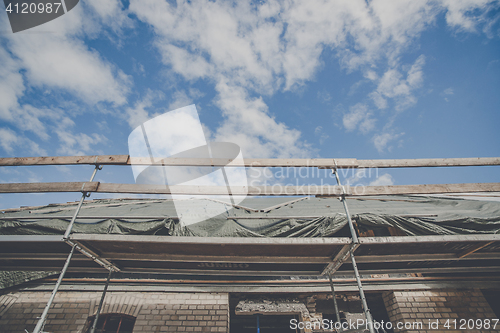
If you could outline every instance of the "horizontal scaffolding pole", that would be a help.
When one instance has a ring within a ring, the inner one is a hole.
[[[100,215],[98,216],[77,216],[75,220],[95,220],[116,219],[139,220],[151,220],[174,219],[178,219],[178,216],[112,216]],[[41,216],[39,215],[27,216],[11,217],[13,216],[8,217],[4,217],[0,215],[0,220],[6,220],[4,221],[13,220],[50,220],[54,219],[65,220],[69,220],[73,218],[73,216],[63,216],[53,215],[49,216],[45,215]]]
[[[268,216],[229,216],[225,219],[231,220],[232,219],[240,220],[265,219],[315,219],[323,217],[330,217],[325,215],[307,216],[274,216],[270,215]],[[411,218],[433,217],[437,217],[439,215],[435,214],[399,214],[398,217]],[[0,217],[0,221],[4,218]],[[17,219],[15,218],[10,218],[13,219]]]
[[[392,159],[358,160],[354,158],[344,158],[336,159],[330,158],[308,159],[244,159],[243,162],[227,159],[191,158],[171,158],[159,159],[155,161],[158,165],[173,166],[177,165],[188,166],[220,166],[253,167],[305,167],[334,168],[336,163],[338,168],[394,168],[417,167],[441,167],[464,166],[487,166],[500,165],[500,157],[479,157],[475,158],[448,158],[426,159]],[[127,155],[95,155],[93,156],[68,156],[46,157],[24,157],[0,158],[0,166],[26,166],[51,165],[151,165],[151,161],[150,157],[131,157]]]
[[[204,195],[228,195],[226,186],[194,186],[180,185],[174,186],[158,185],[124,184],[89,182],[56,182],[54,183],[14,183],[0,184],[0,193],[34,193],[57,192],[81,192],[147,194]],[[414,194],[434,194],[457,193],[486,192],[500,192],[500,183],[465,183],[461,184],[435,184],[411,185],[365,186],[358,186],[354,187],[344,186],[345,196],[352,197],[383,195]],[[343,195],[342,187],[335,185],[329,185],[317,186],[313,185],[291,186],[283,186],[278,184],[273,186],[231,186],[231,193],[235,196],[296,196],[313,195],[321,197],[339,197]]]

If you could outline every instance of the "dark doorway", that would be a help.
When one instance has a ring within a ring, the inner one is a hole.
[[[295,318],[298,322],[298,316],[288,315],[235,315],[231,317],[230,324],[230,332],[235,333],[257,333],[257,322],[260,328],[260,333],[298,333],[298,330],[290,328],[290,321]]]
[[[482,290],[482,292],[484,296],[494,313],[499,319],[500,315],[500,290]]]

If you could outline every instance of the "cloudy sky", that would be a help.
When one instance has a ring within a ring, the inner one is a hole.
[[[128,154],[127,137],[135,127],[159,114],[191,104],[196,104],[207,137],[213,141],[227,141],[239,144],[245,157],[285,157],[383,159],[391,158],[486,157],[500,156],[500,1],[480,0],[443,0],[247,1],[82,0],[75,8],[58,19],[13,35],[5,11],[0,16],[0,157],[114,154]],[[497,168],[478,168],[419,170],[381,170],[367,179],[350,173],[344,178],[367,184],[387,184],[485,182],[500,181]],[[0,182],[67,181],[86,181],[90,176],[92,167],[0,167]],[[0,195],[0,208],[78,200],[78,194],[59,196],[45,195]],[[123,183],[134,182],[130,168],[107,167],[98,173],[98,181]]]

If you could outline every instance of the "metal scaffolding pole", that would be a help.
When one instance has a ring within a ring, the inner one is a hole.
[[[54,299],[60,285],[65,274],[70,262],[75,249],[75,246],[73,246],[67,258],[62,270],[60,274],[57,282],[47,303],[37,324],[33,332],[34,333],[40,333],[45,325],[46,317]]]
[[[69,239],[69,237],[76,219],[84,200],[87,197],[91,195],[86,192],[84,192],[84,186],[82,186],[82,196],[80,200],[76,210],[72,218],[64,235],[63,238],[65,240]],[[98,170],[101,170],[102,168],[101,166],[96,164],[94,170],[90,179],[89,182],[92,182]]]
[[[339,311],[335,293],[334,286],[331,273],[328,275],[329,279],[331,288],[333,299],[335,311],[337,319],[340,324],[339,331],[341,332],[343,331],[342,324]]]
[[[359,244],[359,242],[352,220],[347,206],[345,194],[345,190],[340,181],[337,170],[337,163],[334,159],[335,168],[331,170],[335,175],[338,186],[340,186],[342,190],[342,194],[340,199],[343,204],[348,222],[353,242],[353,245],[349,251],[358,287],[365,315],[366,321],[366,325],[368,326],[370,333],[376,333],[374,328],[373,321],[366,299],[363,289],[359,272],[356,263],[354,255],[354,245]]]
[[[34,333],[41,333],[45,324],[48,313],[56,294],[64,277],[76,247],[76,244],[68,241],[72,228],[85,198],[90,195],[84,191],[84,184],[82,187],[82,196],[77,207],[77,208],[63,237],[63,240],[67,241],[68,244],[72,246],[71,250],[62,269],[57,282],[40,318],[33,332]],[[90,179],[90,182],[92,182],[98,170],[102,169],[101,165],[95,164],[95,167]],[[97,162],[97,156],[94,161]]]
[[[110,270],[107,278],[103,292],[98,307],[97,311],[90,333],[94,333],[96,328],[97,324],[105,297],[109,284],[111,276],[113,271]]]

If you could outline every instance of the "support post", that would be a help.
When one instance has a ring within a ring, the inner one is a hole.
[[[89,196],[90,195],[86,193],[88,192],[83,192],[83,193],[76,210],[71,220],[63,237],[64,240],[67,240],[69,237],[71,232],[77,216],[80,210],[82,205],[85,198]],[[93,172],[89,182],[92,182],[98,170],[101,170],[102,168],[101,166],[96,164]],[[82,186],[82,191],[83,191],[83,187]],[[97,156],[96,159],[97,161]]]
[[[360,244],[352,221],[350,215],[347,205],[345,194],[346,196],[345,190],[340,181],[337,170],[337,164],[334,159],[335,168],[331,170],[335,175],[338,186],[340,186],[342,190],[342,194],[340,198],[343,204],[348,222],[353,242],[350,251],[349,251],[359,291],[362,302],[364,313],[365,313],[366,323],[370,332],[371,333],[376,333],[374,328],[373,321],[366,299],[363,289],[362,285],[361,280],[357,266],[354,255],[354,248],[356,244]]]
[[[366,322],[368,326],[370,333],[376,333],[374,328],[373,321],[370,311],[368,307],[365,295],[363,289],[360,276],[354,256],[354,254],[351,250],[350,254],[355,276],[359,291],[363,307],[364,313],[365,311]]]
[[[342,195],[341,195],[340,199],[343,204],[350,230],[354,245],[359,243],[357,235],[352,221],[350,215],[345,198],[345,190],[343,186],[340,181],[337,170],[337,164],[335,161],[335,169],[332,169],[332,173],[335,175],[338,186],[340,186],[342,191]]]
[[[111,276],[113,271],[111,270],[110,270],[107,278],[103,292],[98,307],[97,311],[90,333],[94,333],[96,328],[97,324],[100,314],[103,304],[105,297],[109,284]]]
[[[331,288],[333,299],[335,311],[337,319],[340,324],[340,326],[339,331],[342,332],[343,331],[342,324],[339,311],[335,293],[334,286],[331,273],[328,275],[329,279]]]
[[[54,299],[59,287],[61,284],[65,274],[70,262],[75,249],[75,246],[73,246],[67,258],[62,270],[60,274],[57,282],[47,303],[37,324],[33,332],[34,333],[40,333],[45,325],[46,317]]]

